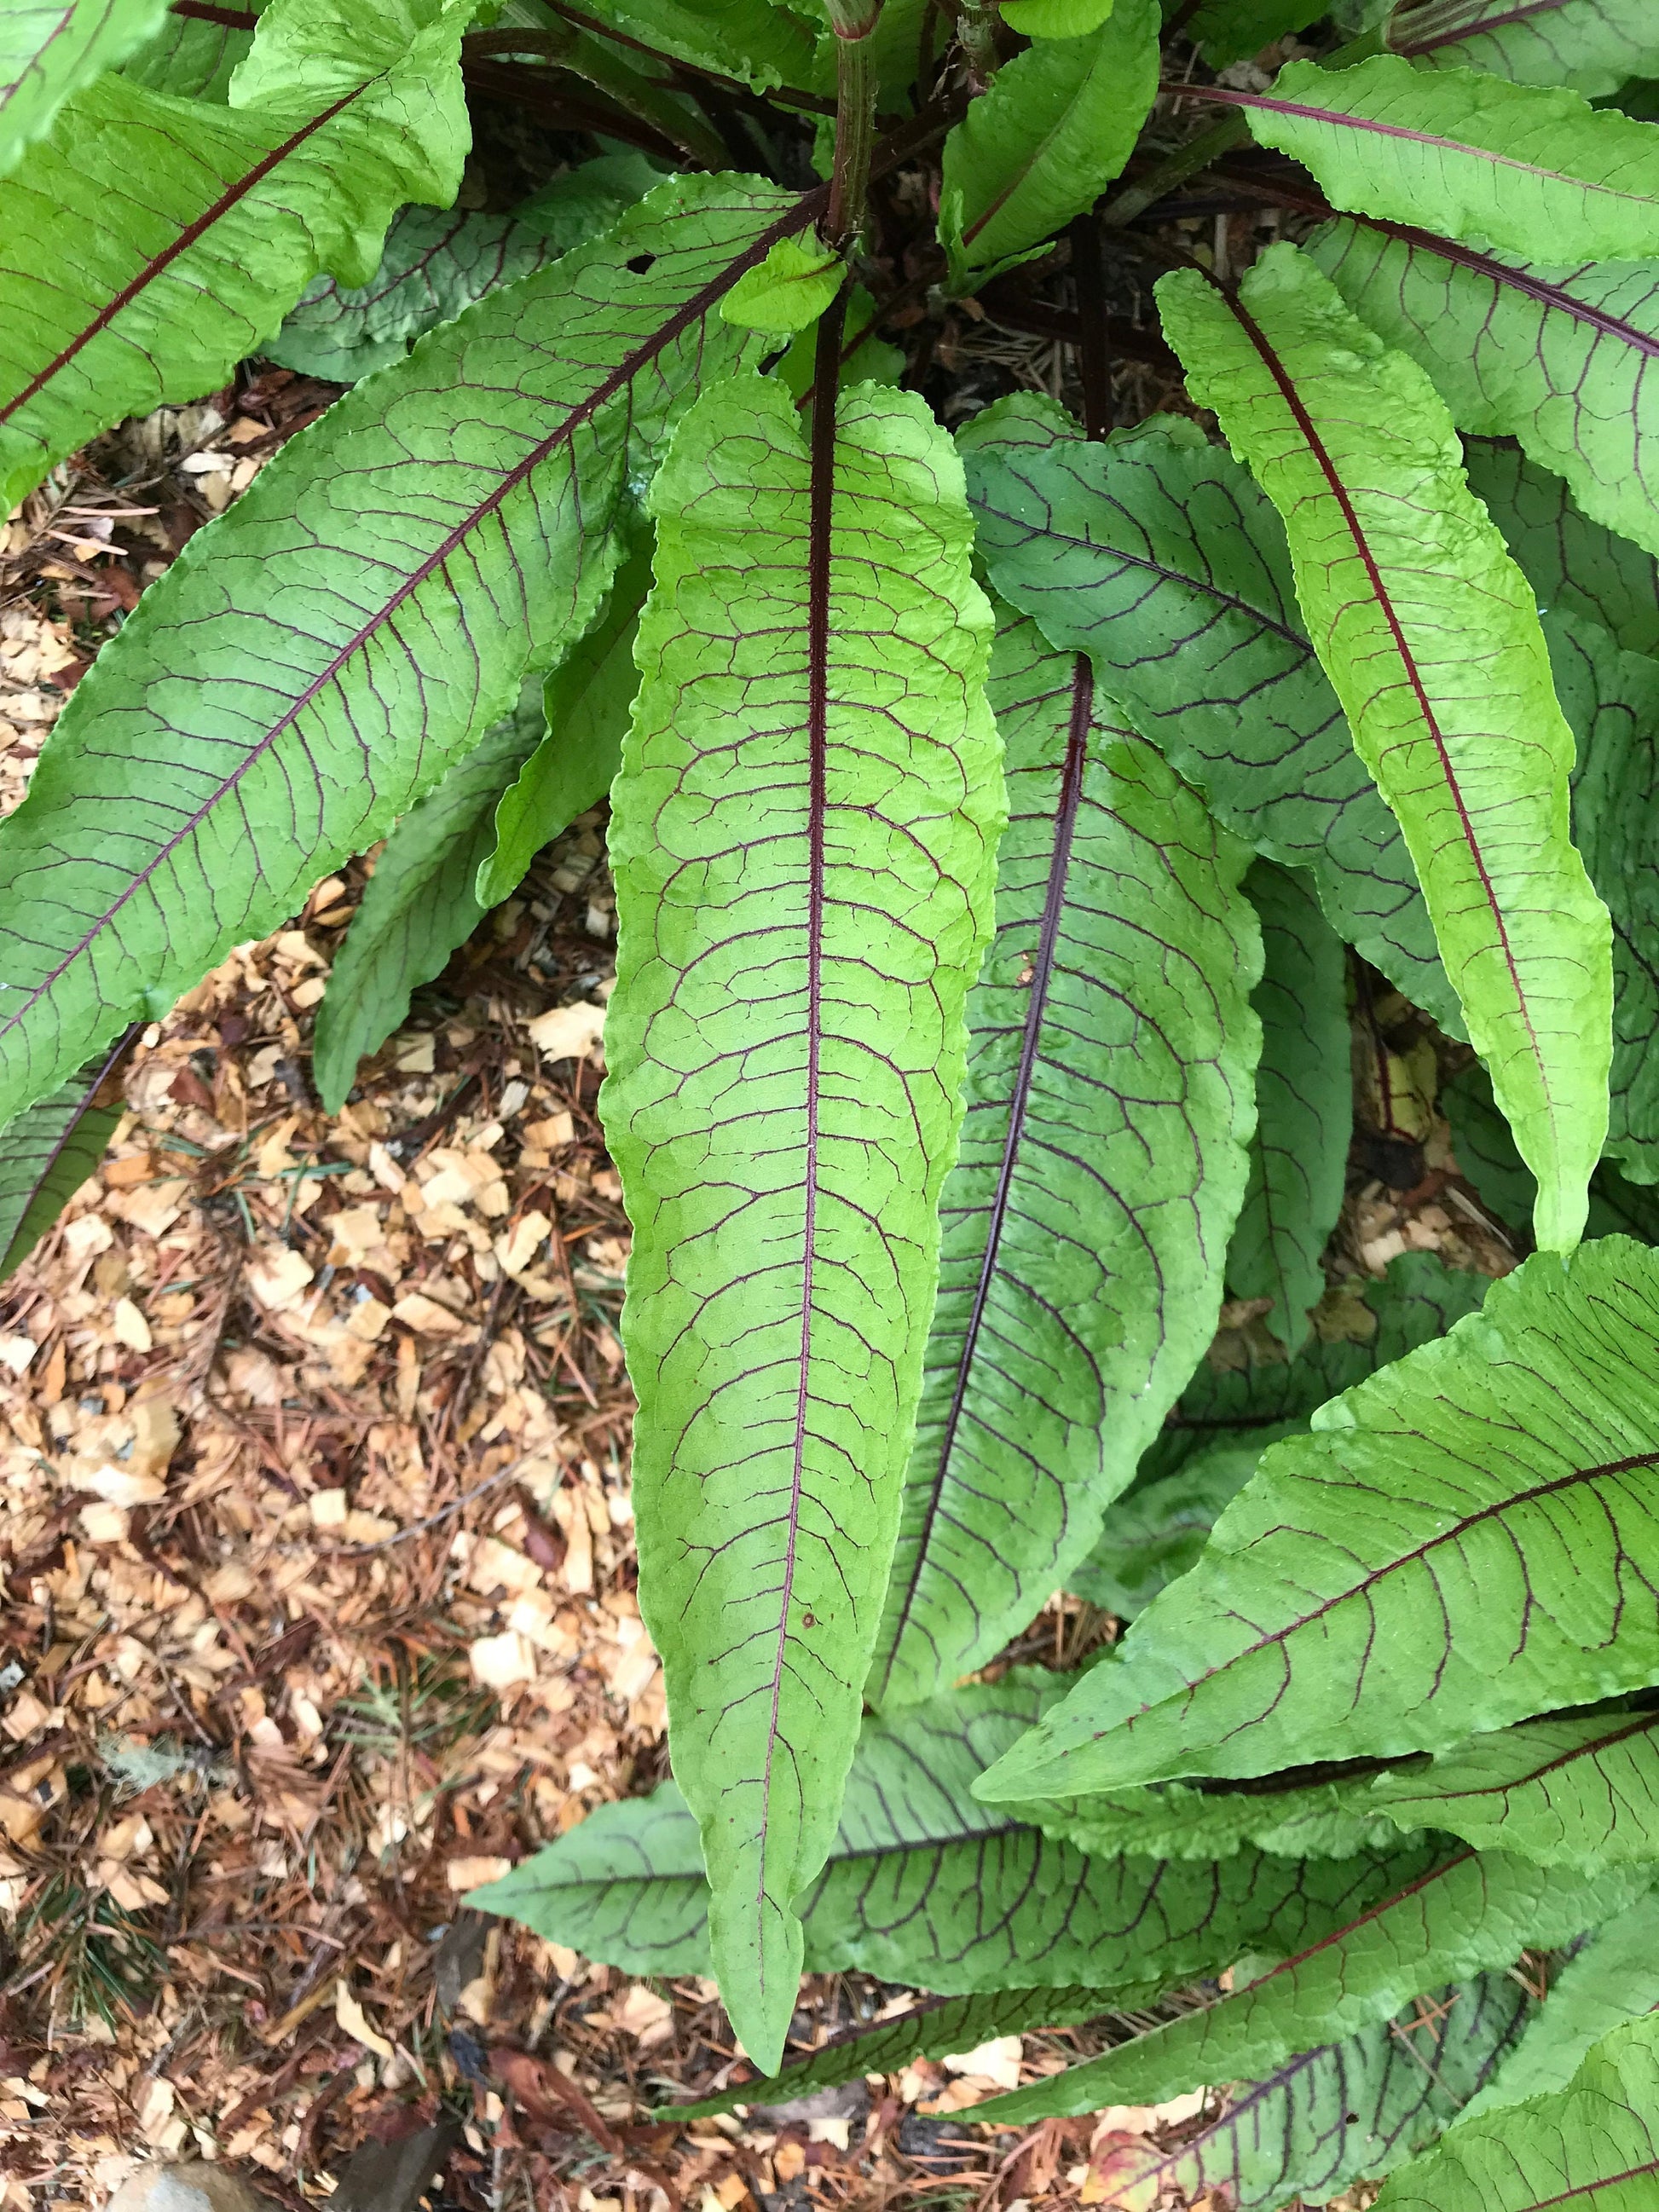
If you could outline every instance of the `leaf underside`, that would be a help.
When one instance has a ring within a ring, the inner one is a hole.
[[[1079,1561],[1214,1330],[1227,1237],[1243,1194],[1257,1027],[1247,995],[1259,962],[1254,916],[1238,886],[1246,854],[1097,691],[1087,659],[1051,651],[1032,622],[1002,610],[989,692],[1006,745],[1010,821],[1000,850],[995,938],[968,1004],[969,1052],[961,1155],[941,1194],[941,1272],[890,1582],[866,1694],[878,1708],[927,1696],[993,1658]]]
[[[678,1777],[701,1821],[710,1877],[713,1954],[734,2027],[759,2063],[775,2066],[794,2003],[802,1938],[791,1907],[828,1850],[885,1583],[938,1255],[935,1201],[958,1129],[963,1000],[988,933],[1003,796],[998,738],[982,693],[991,617],[969,571],[969,521],[953,452],[917,397],[858,386],[809,455],[788,392],[762,380],[715,386],[698,404],[653,485],[657,578],[636,647],[643,677],[615,800],[611,844],[618,886],[619,981],[610,1022],[603,1116],[635,1227],[624,1331],[639,1402],[635,1474],[643,1605],[665,1665]]]
[[[1424,373],[1357,322],[1325,276],[1293,246],[1273,246],[1229,295],[1193,271],[1163,278],[1158,289],[1166,330],[1188,365],[1189,390],[1210,405],[1286,520],[1303,615],[1346,713],[1357,750],[1401,822],[1432,916],[1441,955],[1518,1146],[1540,1182],[1534,1232],[1543,1248],[1569,1249],[1583,1228],[1587,1182],[1606,1137],[1612,990],[1610,925],[1570,838],[1568,784],[1574,741],[1553,692],[1548,655],[1530,589],[1463,478],[1457,436]]]
[[[612,232],[432,332],[415,356],[357,388],[284,449],[222,519],[198,535],[96,661],[44,747],[27,798],[0,827],[0,1115],[49,1091],[140,1012],[161,1012],[238,941],[268,932],[297,908],[317,876],[374,842],[513,705],[527,665],[552,664],[588,627],[617,560],[629,477],[641,470],[697,383],[757,347],[713,313],[727,284],[810,204],[739,179],[689,179],[663,186]]]

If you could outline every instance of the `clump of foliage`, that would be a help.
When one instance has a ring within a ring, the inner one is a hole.
[[[273,0],[261,11],[78,0],[37,53],[15,9],[0,193],[0,463],[10,501],[125,414],[202,395],[256,351],[352,386],[156,583],[77,690],[0,848],[0,1243],[15,1263],[97,1153],[118,1040],[371,842],[388,840],[319,1018],[315,1076],[328,1104],[541,846],[608,790],[621,935],[602,1110],[635,1229],[627,1308],[642,1607],[665,1664],[675,1782],[596,1814],[477,1900],[635,1972],[712,1971],[758,2068],[781,2066],[800,1971],[861,1967],[936,1999],[786,2069],[770,2098],[1017,2031],[1164,2005],[1161,2023],[984,2110],[1011,2122],[1239,2083],[1221,2118],[1111,2178],[1122,2205],[1211,2185],[1263,2210],[1398,2167],[1385,2206],[1647,2203],[1659,2172],[1659,926],[1654,863],[1659,617],[1651,357],[1659,342],[1659,24],[1649,0],[1358,0],[1326,21],[1313,1],[977,0]],[[1445,1100],[1465,1166],[1536,1249],[1498,1284],[1408,1255],[1334,1333],[1314,1327],[1352,1128],[1346,993],[1379,976],[1472,1053]],[[902,338],[927,300],[1071,339],[1083,410],[1015,393],[943,428]],[[537,99],[591,150],[514,210],[456,215],[471,94]],[[1097,1596],[1129,1632],[1079,1674],[1006,1668],[998,1656],[1058,1589]],[[1117,351],[1178,359],[1194,411],[1110,424]],[[1194,249],[1172,214],[1276,209],[1283,234],[1240,274]],[[1226,1374],[1204,1360],[1224,1293],[1260,1302],[1259,1357]],[[1523,1951],[1565,1955],[1542,2006],[1511,1971]]]

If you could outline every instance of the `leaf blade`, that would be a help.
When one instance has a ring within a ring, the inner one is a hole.
[[[917,398],[867,386],[846,397],[806,449],[787,391],[758,380],[709,390],[655,482],[656,585],[639,630],[642,683],[612,806],[621,977],[608,1021],[605,1121],[635,1226],[623,1330],[641,1407],[635,1457],[642,1606],[664,1660],[678,1777],[703,1826],[716,1967],[738,2033],[764,2064],[775,2064],[794,2002],[801,1938],[791,1906],[828,1851],[888,1566],[937,1249],[934,1200],[958,1127],[963,1003],[988,928],[1002,795],[999,748],[982,690],[990,617],[967,566],[970,526],[954,455]],[[724,1099],[729,1054],[769,1072],[745,1114]],[[757,854],[749,881],[719,859],[723,839]],[[754,768],[727,767],[738,729],[755,732]],[[872,918],[886,917],[893,950],[871,957]],[[930,872],[925,892],[909,872],[913,854]]]
[[[945,1242],[890,1583],[865,1695],[878,1708],[931,1695],[995,1656],[1079,1558],[1214,1329],[1226,1237],[1243,1194],[1256,1028],[1247,995],[1258,965],[1254,917],[1238,886],[1245,854],[1096,691],[1087,659],[1052,653],[1030,622],[1002,611],[989,692],[1006,748],[1012,818],[1000,852],[996,937],[969,1000],[969,1054],[963,1146],[939,1201]]]
[[[1212,403],[1287,521],[1300,600],[1364,761],[1401,823],[1470,1033],[1540,1188],[1534,1229],[1542,1248],[1569,1249],[1583,1228],[1587,1184],[1605,1140],[1612,998],[1611,927],[1570,838],[1568,780],[1574,755],[1531,594],[1462,477],[1455,433],[1425,377],[1405,356],[1389,352],[1346,311],[1329,282],[1294,247],[1276,246],[1250,270],[1236,298],[1183,271],[1158,286],[1166,330],[1188,364],[1189,387]]]
[[[1620,1576],[1654,1557],[1644,1471],[1659,1459],[1659,1405],[1650,1403],[1639,1366],[1659,1333],[1659,1260],[1626,1238],[1609,1237],[1562,1259],[1540,1253],[1489,1290],[1482,1310],[1326,1407],[1313,1434],[1277,1444],[1218,1522],[1200,1566],[1149,1607],[1123,1641],[1121,1659],[1088,1675],[1071,1700],[981,1785],[998,1799],[1115,1787],[1190,1772],[1242,1776],[1315,1759],[1436,1751],[1559,1705],[1591,1702],[1644,1686],[1659,1665],[1659,1637],[1620,1607]],[[1584,1509],[1619,1550],[1599,1583],[1582,1544],[1568,1596],[1559,1529]],[[1629,1370],[1602,1358],[1604,1326],[1633,1360]],[[1486,1577],[1477,1608],[1467,1598],[1474,1560]],[[1466,1488],[1464,1451],[1485,1455]],[[1318,1683],[1297,1665],[1319,1648]]]
[[[317,874],[371,842],[513,703],[525,665],[553,662],[586,628],[619,554],[624,471],[657,446],[699,376],[745,359],[750,343],[712,314],[725,289],[775,234],[810,220],[815,204],[739,180],[699,178],[664,186],[611,233],[429,335],[421,352],[347,397],[270,465],[225,517],[198,537],[97,661],[55,726],[23,805],[0,826],[5,982],[0,985],[0,1114],[50,1089],[152,1000],[169,1002],[241,938],[267,931],[295,909]],[[401,538],[388,540],[379,513],[403,469],[443,462],[447,502],[408,503]],[[458,454],[448,422],[452,386],[473,414],[470,447]],[[309,756],[330,748],[348,762],[337,785],[320,784]],[[185,762],[188,789],[158,788],[155,760]],[[197,681],[173,689],[175,658],[188,634]],[[338,587],[316,633],[317,582],[320,570]],[[105,834],[111,801],[127,808],[121,844]],[[61,873],[67,858],[101,873],[76,884]],[[255,866],[242,808],[263,823]],[[336,468],[336,442],[349,438],[356,471]],[[550,325],[562,336],[556,358],[540,340]],[[486,422],[477,383],[495,384]]]
[[[336,8],[317,21],[319,0],[274,0],[237,75],[233,97],[248,103],[224,109],[174,100],[112,74],[77,94],[0,191],[0,491],[13,504],[91,434],[123,417],[210,392],[274,327],[321,265],[362,282],[372,273],[386,225],[402,200],[453,198],[470,138],[459,72],[459,16],[450,0],[398,0],[386,9]]]
[[[1385,54],[1336,72],[1297,61],[1280,71],[1270,94],[1226,94],[1246,109],[1255,139],[1304,163],[1334,206],[1404,223],[1462,241],[1526,254],[1540,237],[1550,238],[1566,258],[1640,258],[1659,252],[1659,128],[1589,106],[1577,93],[1511,82],[1477,69],[1417,69],[1403,57]]]
[[[46,134],[64,100],[100,72],[112,68],[137,49],[166,19],[165,0],[49,0],[46,4],[12,5],[0,15],[0,176],[14,167],[30,142]]]
[[[0,1130],[0,1283],[10,1276],[53,1223],[67,1202],[96,1168],[123,1111],[120,1098],[109,1097],[113,1073],[131,1040],[130,1035],[54,1093],[29,1108]]]

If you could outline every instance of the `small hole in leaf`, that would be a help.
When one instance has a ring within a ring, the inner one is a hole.
[[[647,252],[632,257],[626,264],[627,268],[634,273],[643,274],[649,270],[657,257],[652,253]]]

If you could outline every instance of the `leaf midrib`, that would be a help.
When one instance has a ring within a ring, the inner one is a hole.
[[[1490,34],[1516,23],[1559,10],[1568,0],[1523,0],[1523,3],[1490,17],[1473,19],[1461,26],[1401,46],[1390,46],[1388,51],[1410,57],[1430,52],[1445,45],[1465,43],[1473,39]]]
[[[586,398],[572,408],[560,426],[529,452],[337,653],[327,665],[132,878],[114,902],[101,911],[57,965],[12,1012],[0,1019],[0,1039],[22,1021],[183,844],[264,757],[313,701],[391,620],[407,599],[445,564],[458,549],[550,455],[722,296],[748,269],[759,264],[774,244],[809,223],[827,203],[827,187],[803,197],[631,354]]]
[[[932,1534],[945,1490],[991,1286],[995,1278],[1017,1164],[1028,1114],[1042,1027],[1053,978],[1093,714],[1093,670],[1086,653],[1074,655],[1066,748],[1062,767],[1039,939],[1003,1152],[974,1302],[956,1364],[956,1376],[923,1521],[883,1675],[883,1692],[889,1686],[930,1554]]]
[[[1551,283],[1486,253],[1412,226],[1368,216],[1343,214],[1340,218],[1391,235],[1412,250],[1430,252],[1496,283],[1518,291],[1547,308],[1582,322],[1649,356],[1659,357],[1659,340],[1623,319],[1580,300],[1562,284]],[[1576,276],[1594,272],[1605,264],[1587,261],[1573,272]]]
[[[1659,1713],[1638,1716],[1626,1725],[1560,1753],[1514,1778],[1437,1792],[1421,1792],[1415,1797],[1405,1796],[1393,1802],[1398,1804],[1451,1804],[1488,1796],[1503,1796],[1543,1782],[1549,1776],[1585,1758],[1595,1759],[1632,1738],[1659,1728]]]
[[[250,168],[131,280],[20,392],[0,406],[0,424],[7,422],[113,322],[114,319],[202,237],[253,191],[262,180],[308,139],[374,85],[382,82],[391,73],[383,70],[348,92],[297,130]]]
[[[1620,190],[1602,181],[1576,177],[1442,134],[1427,132],[1340,111],[1215,86],[1199,88],[1182,86],[1164,88],[1191,92],[1203,99],[1418,143],[1486,163],[1491,167],[1571,187],[1582,193],[1646,209],[1654,205],[1651,193]]]
[[[1322,1619],[1336,1607],[1360,1597],[1388,1577],[1419,1563],[1439,1546],[1457,1540],[1486,1520],[1521,1509],[1581,1483],[1608,1479],[1659,1463],[1659,1449],[1571,1473],[1501,1499],[1462,1519],[1407,1553],[1391,1559],[1316,1607],[1198,1674],[1182,1690],[1182,1699],[1189,1699],[1197,1686],[1289,1638]],[[1139,1715],[1152,1712],[1158,1707],[1151,1703],[1139,1707]],[[1132,1729],[1139,1715],[1131,1715],[1123,1725]],[[1110,1731],[1103,1729],[1094,1732],[1097,1741]]]
[[[1441,728],[1412,650],[1346,487],[1297,390],[1263,331],[1237,294],[1217,285],[1227,304],[1241,323],[1317,463],[1347,527],[1439,760],[1443,777],[1450,793],[1467,851],[1474,864],[1509,973],[1516,1002],[1537,1066],[1545,1104],[1553,1122],[1554,1098],[1502,909],[1494,892]]]

